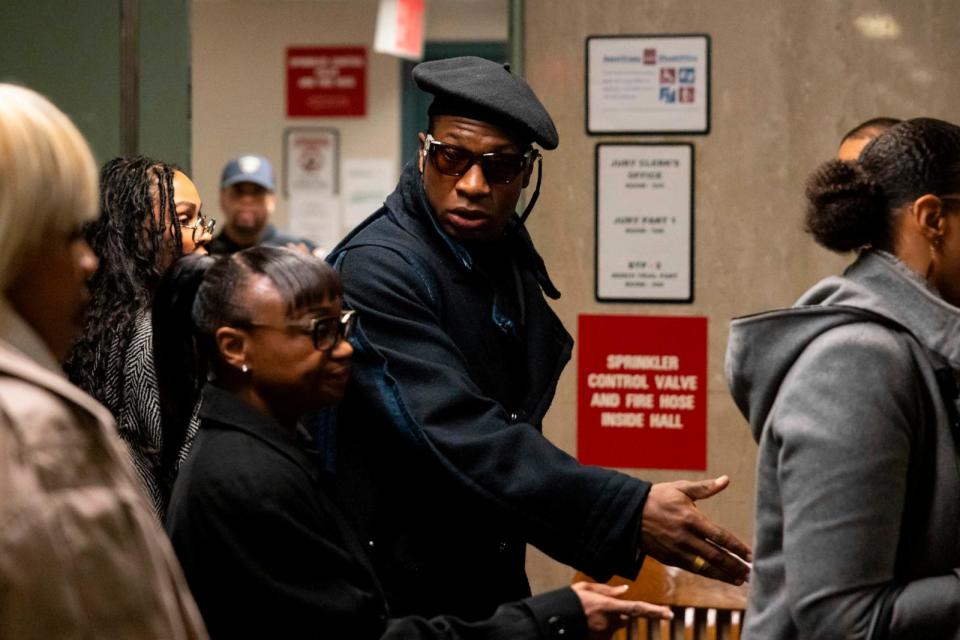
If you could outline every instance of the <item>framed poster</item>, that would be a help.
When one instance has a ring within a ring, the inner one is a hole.
[[[602,143],[596,145],[595,260],[595,295],[598,302],[693,302],[694,222],[693,144],[688,143],[659,144],[655,143]]]
[[[578,319],[577,396],[578,400],[577,457],[582,463],[622,468],[705,470],[707,465],[707,386],[708,322],[706,317],[600,315],[580,315]]]
[[[708,133],[710,128],[710,37],[705,34],[678,34],[674,35],[594,36],[586,39],[586,129],[588,134],[631,134]]]
[[[335,196],[339,191],[339,131],[333,128],[315,127],[292,127],[284,130],[284,194],[287,198],[298,192],[309,192]]]
[[[342,235],[342,219],[339,192],[339,133],[337,129],[318,127],[293,127],[284,130],[283,178],[284,194],[287,199],[288,217],[287,228],[292,234],[310,239],[323,249],[328,250],[334,246]]]

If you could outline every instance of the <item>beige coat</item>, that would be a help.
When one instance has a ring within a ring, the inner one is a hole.
[[[203,624],[171,548],[138,485],[109,413],[98,403],[68,382],[41,340],[4,300],[0,300],[0,638],[20,639],[85,638],[186,640],[206,637]]]

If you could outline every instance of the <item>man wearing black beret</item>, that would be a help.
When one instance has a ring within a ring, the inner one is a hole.
[[[337,417],[336,462],[338,493],[358,524],[394,615],[448,613],[475,620],[489,616],[498,604],[530,595],[524,567],[526,543],[530,542],[558,560],[604,581],[614,574],[635,578],[645,555],[738,584],[747,577],[746,565],[723,549],[749,560],[748,547],[700,514],[693,502],[723,490],[728,480],[651,484],[614,471],[582,465],[541,436],[541,423],[572,350],[572,340],[543,297],[560,297],[523,223],[538,195],[541,162],[537,148],[556,149],[559,139],[552,120],[529,86],[506,67],[478,58],[456,58],[419,64],[412,73],[417,86],[435,96],[416,161],[407,164],[397,187],[383,206],[348,236],[328,257],[342,275],[347,305],[358,311],[352,384]],[[514,212],[522,191],[538,166],[537,189],[522,216]]]

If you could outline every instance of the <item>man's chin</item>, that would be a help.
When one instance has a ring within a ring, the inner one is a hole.
[[[502,230],[489,219],[475,220],[461,218],[450,214],[443,222],[442,227],[448,235],[458,240],[473,242],[482,242],[496,239],[501,234]]]

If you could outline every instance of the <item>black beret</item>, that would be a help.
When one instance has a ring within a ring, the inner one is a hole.
[[[524,142],[535,142],[547,150],[555,149],[559,142],[558,133],[548,112],[529,86],[522,78],[511,73],[508,65],[502,65],[480,57],[467,56],[424,62],[414,67],[412,75],[417,88],[436,96],[429,110],[430,115],[459,115],[483,121],[515,131],[527,138]]]

